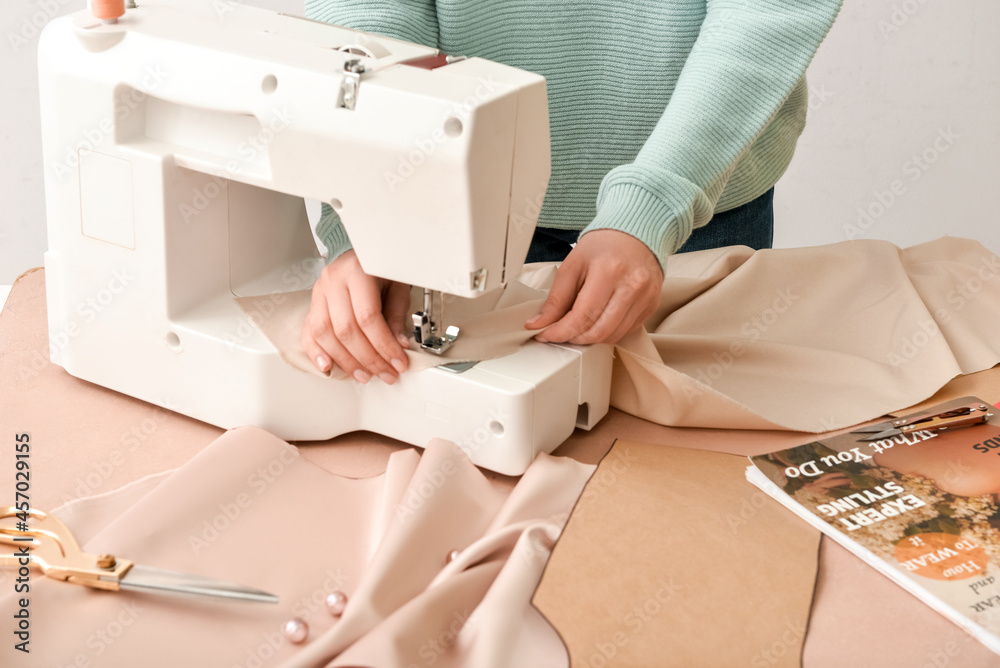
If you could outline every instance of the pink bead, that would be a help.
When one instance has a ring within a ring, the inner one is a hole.
[[[343,614],[349,598],[341,591],[334,591],[326,597],[325,602],[327,609],[332,616],[339,617]]]
[[[460,551],[456,549],[449,551],[446,557],[446,563],[450,563],[456,559],[460,555]]]
[[[297,644],[301,644],[308,638],[309,630],[308,624],[303,620],[299,618],[294,618],[289,620],[283,625],[282,632],[285,637],[291,642]]]

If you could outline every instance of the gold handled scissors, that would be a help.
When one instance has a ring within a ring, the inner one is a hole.
[[[13,553],[0,552],[0,566],[26,566],[30,563],[39,566],[47,577],[94,588],[116,591],[121,590],[171,592],[213,596],[241,600],[277,603],[278,597],[263,591],[207,577],[185,574],[136,564],[130,560],[117,558],[111,554],[95,555],[82,552],[69,528],[56,517],[36,509],[19,510],[14,507],[0,507],[0,519],[15,518],[20,520],[13,527],[8,523],[0,524],[0,543],[14,547]]]
[[[917,413],[886,423],[881,423],[852,431],[851,434],[864,434],[860,441],[875,441],[915,431],[943,431],[973,426],[987,422],[993,415],[986,404],[975,402],[944,411],[934,410]]]

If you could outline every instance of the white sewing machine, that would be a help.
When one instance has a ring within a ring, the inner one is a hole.
[[[508,474],[521,474],[538,452],[554,450],[578,426],[590,429],[608,409],[611,357],[608,346],[556,346],[531,342],[518,353],[459,371],[441,368],[405,373],[395,385],[329,380],[290,367],[236,305],[235,298],[308,289],[323,266],[310,230],[303,197],[326,202],[338,210],[366,273],[462,297],[482,298],[519,274],[549,178],[548,115],[543,77],[477,58],[447,58],[433,49],[244,6],[235,0],[141,0],[116,20],[112,0],[94,0],[94,13],[83,11],[51,22],[40,39],[39,64],[49,247],[45,257],[51,357],[73,375],[222,427],[256,424],[288,440],[318,440],[355,430],[370,430],[421,446],[435,436],[457,442],[481,466]]]

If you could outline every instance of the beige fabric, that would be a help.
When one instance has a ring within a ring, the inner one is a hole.
[[[526,330],[522,325],[539,310],[546,293],[515,279],[503,289],[480,300],[468,300],[446,295],[444,326],[457,325],[462,331],[452,346],[440,355],[421,350],[410,336],[409,371],[414,372],[444,364],[489,359],[511,354],[542,329]],[[277,304],[273,295],[237,298],[236,303],[273,344],[286,362],[305,372],[347,382],[352,382],[338,367],[323,375],[308,357],[301,343],[301,331],[310,307],[311,289],[284,294]],[[539,267],[529,274],[533,279],[545,281],[546,290],[556,269],[551,263],[545,267]],[[411,296],[411,313],[421,309],[422,292],[414,289]]]
[[[650,333],[636,332],[622,340],[616,349],[611,405],[637,416],[665,425],[822,432],[859,423],[925,399],[957,375],[980,371],[1000,362],[1000,284],[1000,260],[975,241],[947,238],[902,250],[886,242],[865,240],[808,248],[754,251],[741,246],[678,255],[669,262],[659,310],[646,324]],[[448,360],[433,359],[428,353],[412,353],[413,367],[461,359],[484,359],[508,354],[533,334],[522,329],[554,274],[548,266],[520,277],[531,290],[518,286],[514,297],[534,300],[517,307],[508,298],[496,312],[471,320]],[[263,324],[268,329],[283,321],[287,336],[276,338],[276,345],[292,359],[307,306],[298,314],[271,318]]]
[[[27,431],[35,444],[31,461],[33,503],[48,510],[66,499],[112,490],[128,482],[183,465],[223,433],[218,429],[74,378],[48,361],[49,338],[46,330],[44,271],[24,274],[15,285],[0,317],[0,423],[9,433]],[[978,667],[995,665],[994,656],[956,627],[828,540],[824,540],[820,582],[808,632],[804,663],[805,667],[858,665]],[[597,464],[616,437],[747,455],[793,447],[811,438],[799,433],[657,426],[614,409],[589,433],[578,429],[556,453]],[[107,602],[126,601],[116,595],[83,590],[35,580],[31,603],[37,630],[33,635],[33,649],[64,636],[75,641],[76,654],[92,661],[101,646],[96,632],[115,631],[118,620],[129,622],[117,644],[135,627],[126,607],[100,608],[101,616],[92,616],[89,606],[48,598],[52,592],[77,592],[79,598]],[[339,474],[352,477],[376,476],[385,471],[390,455],[408,447],[373,433],[355,433],[299,449],[302,459]],[[940,397],[977,395],[993,403],[1000,401],[1000,368],[956,380],[941,391]],[[158,634],[136,650],[138,659],[120,665],[156,666],[155,658],[199,631],[198,617],[178,632]],[[205,626],[211,646],[245,638],[232,630],[245,622],[246,608],[220,635],[214,622]],[[9,620],[14,609],[11,595],[14,574],[0,568],[0,614]],[[162,546],[175,542],[174,529],[143,526],[130,541],[149,540]],[[0,666],[55,665],[34,654],[26,659],[1,654]],[[735,591],[731,593],[732,615],[754,615],[754,603]],[[108,516],[82,526],[79,512],[72,519],[88,540],[110,522]],[[14,497],[13,467],[0,470],[0,496]],[[286,553],[263,552],[252,560],[281,565]],[[718,569],[741,559],[740,553],[715,554]],[[495,487],[510,489],[515,481],[484,471]],[[749,518],[766,499],[753,495],[742,510]],[[242,451],[218,467],[219,476],[248,455]],[[644,518],[639,511],[624,514],[623,530]],[[232,666],[253,666],[254,657],[247,653]],[[784,650],[783,638],[776,638],[770,648],[775,654]],[[317,604],[307,599],[304,610],[320,615]],[[575,568],[564,550],[560,567]],[[101,506],[109,506],[116,494],[102,496]],[[163,602],[178,617],[186,611]],[[713,648],[708,647],[704,664],[711,662]],[[313,570],[305,567],[300,570],[311,581]],[[209,665],[198,660],[186,665]],[[116,506],[110,519],[121,513]]]
[[[422,457],[410,449],[392,455],[385,475],[357,481],[332,475],[300,459],[298,450],[261,430],[247,427],[228,432],[159,484],[154,479],[90,501],[99,517],[114,514],[107,502],[117,499],[119,516],[82,545],[87,552],[113,552],[142,564],[245,583],[280,595],[278,606],[149,594],[101,593],[39,577],[32,579],[31,606],[42,613],[33,618],[30,664],[22,663],[9,642],[0,646],[1,665],[71,665],[80,656],[92,666],[324,666],[342,666],[404,666],[433,657],[434,666],[477,666],[566,665],[565,649],[545,622],[528,603],[556,537],[594,467],[545,455],[535,462],[512,490],[492,485],[455,445],[440,441],[429,444]],[[279,632],[283,622],[298,615],[312,627],[309,643],[292,646]],[[339,622],[323,608],[324,595],[339,588],[351,598]],[[94,521],[81,521],[86,500],[64,509],[86,536],[94,531]],[[0,609],[12,610],[12,592],[4,590]],[[462,553],[448,564],[446,556],[454,548]]]
[[[975,241],[945,238],[903,250],[881,241],[857,241],[811,248],[758,251],[723,249],[675,257],[669,274],[682,277],[680,286],[669,277],[664,288],[664,302],[675,307],[649,335],[635,335],[618,347],[612,403],[622,410],[664,424],[758,429],[775,428],[820,432],[859,423],[925,399],[957,375],[983,370],[1000,362],[1000,299],[1000,260]]]

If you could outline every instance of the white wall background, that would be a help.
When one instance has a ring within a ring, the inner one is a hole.
[[[923,242],[946,234],[977,239],[996,252],[1000,252],[1000,210],[994,202],[1000,187],[1000,4],[996,0],[846,0],[840,16],[810,67],[811,107],[809,121],[790,168],[776,189],[776,246],[797,246],[836,242],[851,238],[883,238],[903,246]]]
[[[851,238],[880,238],[905,246],[948,234],[975,238],[1000,252],[1000,215],[994,199],[1000,182],[1000,4],[994,0],[845,0],[844,9],[810,69],[811,103],[809,123],[789,171],[778,186],[776,198],[776,246],[794,246],[836,242]],[[84,8],[87,0],[1,0],[0,5],[0,251],[0,284],[12,282],[22,271],[41,264],[46,242],[36,77],[37,28],[55,16]],[[249,4],[302,15],[303,0],[247,0]]]

